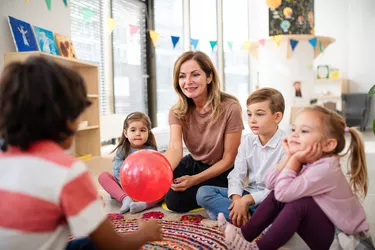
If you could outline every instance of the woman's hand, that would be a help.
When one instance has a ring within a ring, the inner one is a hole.
[[[172,186],[171,184],[171,189],[174,191],[184,191],[189,188],[197,184],[198,184],[196,180],[195,176],[186,175],[175,179],[174,180]]]

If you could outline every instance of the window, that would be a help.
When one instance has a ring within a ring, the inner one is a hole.
[[[224,59],[224,69],[225,91],[237,97],[246,112],[246,100],[250,92],[249,85],[249,55],[243,47],[246,40],[249,40],[248,35],[248,11],[247,0],[237,0],[235,5],[232,0],[223,0],[223,17]],[[229,47],[228,42],[232,42],[232,48]]]
[[[210,57],[214,64],[217,70],[218,63],[217,52],[216,46],[213,51],[210,44],[210,41],[217,41],[217,9],[216,0],[190,0],[190,16],[191,34],[191,38],[195,39],[199,39],[197,50],[203,51]],[[232,5],[238,5],[232,3]]]
[[[114,105],[116,114],[127,114],[136,111],[147,112],[147,77],[146,54],[146,35],[148,35],[145,22],[146,10],[146,3],[135,0],[112,0],[112,18],[117,21],[116,26],[113,32],[113,55],[114,93]]]
[[[173,69],[175,61],[183,53],[183,11],[182,0],[162,0],[158,1],[155,1],[154,9],[155,23],[155,30],[161,34],[155,49],[156,55],[156,71],[157,93],[157,122],[158,126],[163,126],[168,125],[168,114],[169,110],[177,101],[177,95],[174,90],[173,85]],[[175,36],[180,37],[174,49],[171,36]]]
[[[105,84],[104,77],[104,69],[103,65],[104,63],[103,40],[103,6],[100,0],[70,0],[71,16],[71,37],[77,57],[77,59],[97,64],[99,69],[99,80],[100,110],[101,116],[110,113],[110,104],[108,92],[109,86]],[[88,18],[84,21],[85,13]]]

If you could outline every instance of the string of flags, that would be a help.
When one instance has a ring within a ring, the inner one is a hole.
[[[83,23],[85,24],[91,21],[91,20],[96,14],[96,12],[88,8],[82,8],[81,11]],[[321,41],[320,42],[316,37],[309,39],[307,39],[315,51],[317,44],[320,52],[324,52],[324,47]],[[160,37],[160,33],[154,30],[148,30],[153,45],[155,48]],[[107,18],[106,23],[108,30],[109,35],[112,33],[116,26],[117,20],[111,18]],[[129,28],[130,36],[132,37],[140,30],[139,26],[133,24],[129,24]],[[250,40],[245,40],[241,45],[242,48],[246,50],[250,53],[251,46],[254,42],[248,41]],[[300,41],[296,39],[289,39],[289,42],[292,52],[296,49]],[[170,37],[173,48],[175,48],[180,40],[180,36],[171,35]],[[271,37],[273,40],[279,47],[284,35],[276,35]],[[198,47],[200,40],[195,38],[190,38],[190,43],[192,47],[196,50]],[[216,46],[217,48],[217,40],[210,40],[209,43],[213,52]],[[49,11],[52,7],[52,0],[45,0],[46,5]],[[233,50],[234,41],[227,41],[227,45],[230,50]],[[265,46],[266,39],[260,39],[256,43],[262,46]],[[62,0],[65,6],[68,7],[68,0]],[[31,0],[25,0],[27,5]]]

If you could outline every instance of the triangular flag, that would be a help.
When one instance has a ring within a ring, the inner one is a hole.
[[[323,46],[321,41],[320,40],[319,45],[320,52],[323,52],[324,50]]]
[[[85,23],[89,22],[92,17],[96,14],[95,12],[87,8],[82,8],[81,12],[82,12],[83,19],[83,23]]]
[[[173,48],[175,48],[180,38],[179,36],[171,36],[172,44],[173,44]]]
[[[139,29],[139,26],[133,25],[134,24],[129,24],[130,34],[131,38]]]
[[[27,5],[29,2],[29,0],[26,0]]]
[[[298,40],[290,39],[290,43],[292,50],[293,52],[295,48],[299,42]]]
[[[149,32],[152,42],[154,46],[155,48],[156,46],[156,44],[160,36],[160,33],[157,32],[153,30],[149,30]]]
[[[278,46],[280,46],[280,43],[282,39],[282,35],[274,35],[276,36],[272,36],[272,38],[275,42],[277,45]]]
[[[210,41],[209,40],[210,44],[212,51],[213,51],[215,46],[217,45],[217,41]]]
[[[233,43],[232,41],[227,41],[228,46],[232,51]]]
[[[45,0],[46,4],[47,4],[48,10],[51,10],[51,0]]]
[[[313,38],[308,40],[309,42],[313,47],[315,49],[317,41],[317,38]]]
[[[312,69],[313,65],[311,64],[307,65],[306,64],[306,68],[310,70]]]
[[[68,7],[68,5],[67,0],[63,0],[65,6]]]
[[[190,42],[194,49],[196,49],[198,45],[199,41],[199,39],[196,39],[190,38]]]
[[[109,34],[111,34],[113,31],[116,25],[117,21],[117,20],[108,17],[107,20],[107,25]]]
[[[244,49],[248,50],[251,44],[251,42],[247,40],[245,41],[244,42],[244,46],[243,44],[244,48]]]
[[[260,44],[263,46],[265,45],[265,39],[261,39],[258,41],[259,43]]]

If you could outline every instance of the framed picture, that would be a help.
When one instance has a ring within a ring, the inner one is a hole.
[[[58,50],[54,36],[53,32],[50,31],[36,26],[33,26],[36,39],[38,43],[40,51],[43,52],[55,55],[59,55]]]
[[[70,39],[69,38],[59,34],[55,34],[55,37],[59,53],[61,56],[69,58],[74,58],[75,60],[76,56],[75,51],[72,43]]]
[[[301,84],[301,82],[299,81],[295,81],[293,85],[294,85],[295,93],[295,97],[302,97]]]
[[[329,66],[327,65],[319,65],[317,68],[317,79],[329,79],[329,71],[330,73]]]
[[[8,16],[8,20],[15,45],[17,52],[34,51],[38,51],[38,46],[35,39],[33,31],[30,24],[24,21],[15,18],[10,16]]]
[[[314,0],[295,0],[291,1],[271,0],[266,0],[269,7],[269,36],[279,35],[296,34],[314,34]]]

